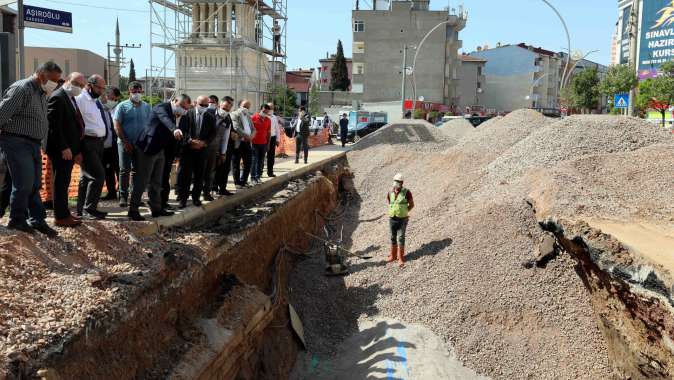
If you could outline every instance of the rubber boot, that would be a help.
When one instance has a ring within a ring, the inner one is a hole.
[[[387,259],[387,263],[389,263],[393,262],[397,260],[397,256],[398,246],[394,245],[391,248],[390,254]]]
[[[404,246],[399,246],[398,249],[398,256],[399,266],[402,267],[404,266],[405,262],[404,256],[405,254],[405,250]]]

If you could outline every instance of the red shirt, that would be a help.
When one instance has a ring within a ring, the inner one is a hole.
[[[255,136],[252,140],[253,144],[263,145],[268,143],[269,138],[271,130],[271,119],[268,117],[262,117],[259,112],[252,116],[253,125],[256,132]]]

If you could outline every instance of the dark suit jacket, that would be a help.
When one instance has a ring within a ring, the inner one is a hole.
[[[176,128],[176,119],[170,102],[165,102],[159,104],[152,109],[150,120],[138,139],[137,146],[146,153],[152,155],[161,152],[167,144],[169,144],[174,137],[173,134]]]
[[[217,130],[216,129],[216,119],[213,113],[209,112],[205,112],[202,116],[203,119],[200,133],[197,136],[196,129],[197,131],[196,118],[196,109],[192,108],[186,115],[181,118],[180,123],[180,128],[184,135],[183,142],[187,148],[193,139],[195,139],[204,141],[208,147],[213,143],[216,137]]]
[[[312,121],[311,116],[307,113],[301,122],[299,135],[303,137],[308,137],[310,134],[310,128]],[[296,124],[299,116],[293,120],[290,125],[291,129],[291,137],[297,137],[298,133],[296,130]]]
[[[63,150],[70,149],[74,156],[80,153],[81,140],[83,132],[83,121],[77,115],[76,109],[71,100],[62,87],[54,92],[48,101],[48,111],[47,115],[49,123],[49,130],[45,150],[50,155],[60,155]]]

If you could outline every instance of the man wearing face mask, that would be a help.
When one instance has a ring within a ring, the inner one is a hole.
[[[185,101],[180,104],[173,104],[169,102],[163,102],[154,107],[148,124],[138,138],[136,146],[136,163],[128,216],[132,221],[142,221],[146,219],[140,214],[139,209],[143,193],[147,188],[150,209],[154,218],[174,215],[173,212],[163,209],[161,196],[162,182],[162,177],[164,169],[164,147],[172,140],[182,140],[183,133],[176,125],[176,116],[182,114],[189,101]]]
[[[251,101],[245,99],[240,102],[238,109],[230,114],[232,121],[232,126],[233,130],[231,136],[234,139],[235,147],[232,158],[232,173],[235,183],[237,189],[242,189],[247,186],[248,178],[250,174],[252,161],[252,146],[251,141],[255,136],[255,132],[250,114]],[[241,172],[241,164],[243,161],[243,172]]]
[[[120,173],[119,178],[119,206],[125,209],[128,205],[129,190],[131,174],[135,169],[134,157],[135,153],[135,147],[138,138],[150,120],[151,106],[142,100],[143,88],[142,84],[138,82],[131,82],[128,87],[129,95],[129,99],[120,103],[116,108],[114,116],[115,130],[118,140],[118,149]]]
[[[75,227],[81,225],[81,219],[72,216],[68,206],[68,192],[71,180],[72,169],[75,163],[81,163],[82,159],[81,150],[81,141],[84,134],[84,120],[77,104],[76,99],[87,85],[87,81],[83,74],[75,72],[70,74],[67,80],[61,88],[55,91],[49,100],[48,107],[49,133],[46,145],[46,151],[50,159],[53,173],[53,198],[55,225],[62,227]]]
[[[36,230],[51,237],[58,234],[45,223],[46,213],[40,197],[42,173],[41,141],[47,137],[49,129],[47,100],[56,87],[62,73],[61,68],[50,60],[39,67],[31,77],[15,82],[8,88],[0,102],[0,152],[5,158],[12,181],[12,190],[10,200],[10,214],[8,228],[32,234]]]
[[[252,116],[253,125],[255,129],[255,137],[252,139],[253,153],[252,176],[253,184],[260,184],[263,172],[265,159],[266,154],[269,148],[271,124],[271,120],[269,118],[269,113],[271,113],[271,107],[267,104],[263,104],[260,109],[259,112]]]
[[[81,112],[85,126],[81,149],[82,154],[81,173],[78,192],[77,209],[77,215],[92,220],[106,219],[107,213],[97,210],[105,178],[105,170],[103,164],[104,143],[108,135],[109,130],[106,112],[98,99],[105,93],[105,80],[99,75],[92,75],[88,80],[87,88],[76,98],[77,104]]]
[[[168,203],[170,195],[171,186],[170,182],[171,174],[179,148],[179,140],[171,139],[166,144],[164,147],[164,165],[162,177],[162,191],[161,189],[162,207],[163,210],[172,210],[172,207]],[[188,111],[191,107],[191,99],[187,94],[182,94],[174,99],[172,103],[173,112],[179,126],[180,120]]]
[[[414,207],[414,201],[411,193],[407,188],[403,187],[404,181],[403,175],[399,173],[395,175],[394,179],[393,188],[387,195],[387,199],[390,229],[391,233],[391,251],[387,261],[388,263],[398,260],[400,267],[404,265],[405,261],[404,257],[405,253],[405,239],[409,218],[409,213]]]
[[[197,99],[197,106],[189,111],[180,121],[180,129],[184,135],[182,152],[179,164],[178,173],[179,190],[178,199],[180,208],[185,208],[190,192],[190,186],[193,182],[193,187],[191,193],[193,203],[196,207],[203,205],[200,199],[203,189],[204,179],[208,148],[213,142],[216,136],[216,122],[214,114],[208,111],[208,105],[209,97],[200,95]]]
[[[235,146],[235,144],[231,136],[232,132],[232,121],[230,113],[234,103],[234,99],[228,96],[225,96],[220,106],[216,120],[218,127],[218,131],[223,134],[220,143],[218,162],[215,181],[215,188],[220,190],[217,192],[222,196],[231,196],[233,194],[227,190],[228,177],[231,170],[232,158]]]
[[[213,142],[207,149],[207,160],[205,168],[203,194],[203,199],[206,201],[213,201],[214,199],[211,193],[214,183],[218,159],[219,155],[218,154],[224,134],[224,130],[221,129],[221,124],[217,122],[217,115],[219,107],[219,101],[218,97],[214,95],[210,95],[209,98],[208,112],[211,112],[216,118],[216,136]]]
[[[115,87],[110,87],[100,101],[104,108],[108,117],[109,132],[104,144],[103,164],[105,169],[105,182],[107,193],[103,200],[117,200],[117,178],[119,174],[119,160],[117,138],[114,128],[113,113],[121,97],[121,93],[119,89]]]
[[[307,164],[308,162],[310,127],[312,123],[312,118],[306,111],[306,107],[300,106],[299,113],[293,124],[293,136],[295,137],[296,149],[296,158],[295,163],[299,165],[300,152],[304,151],[304,163]]]

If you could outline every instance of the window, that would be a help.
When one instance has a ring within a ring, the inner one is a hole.
[[[365,64],[363,63],[354,63],[354,70],[355,74],[359,75],[363,75],[365,70]]]
[[[354,32],[364,32],[364,21],[360,20],[355,20],[354,23]]]
[[[64,70],[64,74],[70,74],[70,60],[66,59],[65,61]]]
[[[360,54],[365,53],[365,43],[363,42],[354,42],[353,45],[353,53],[355,53]]]
[[[482,72],[482,66],[478,66],[477,70],[478,76],[482,76],[483,75]]]

